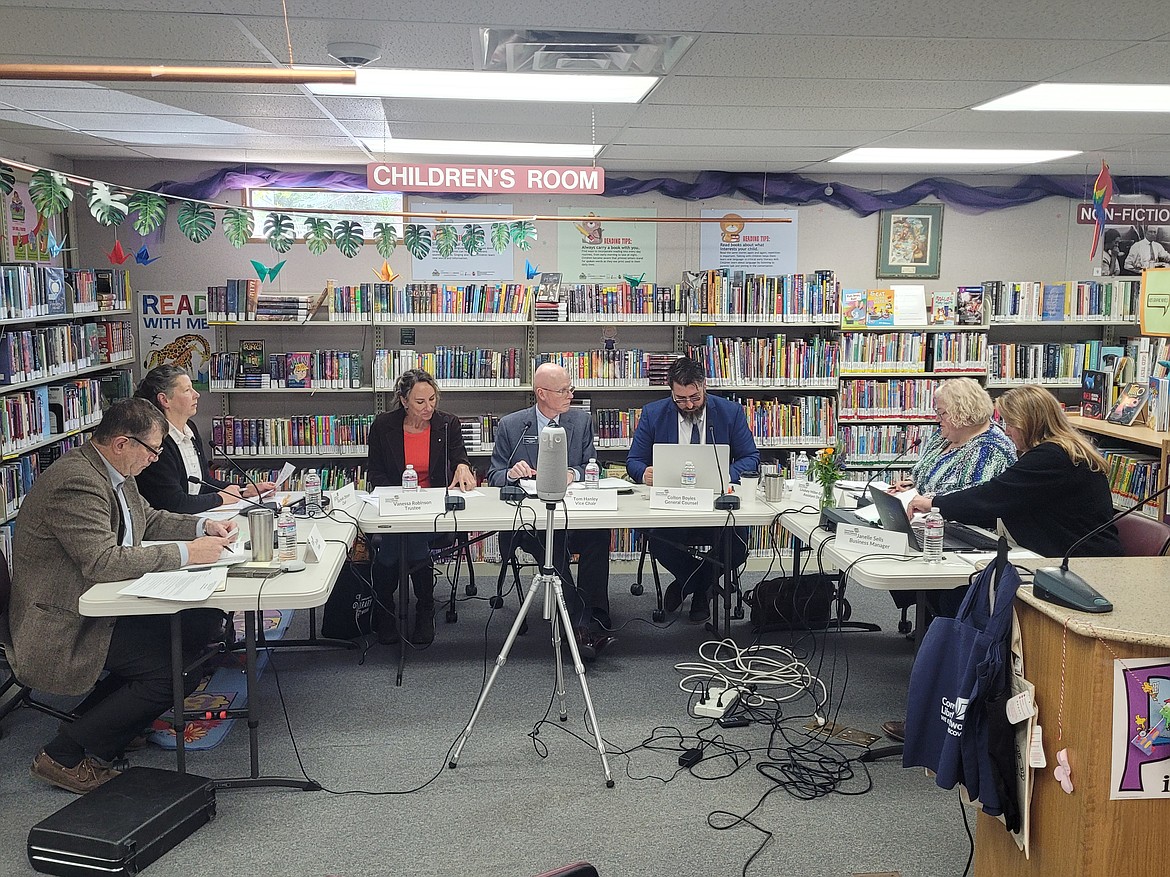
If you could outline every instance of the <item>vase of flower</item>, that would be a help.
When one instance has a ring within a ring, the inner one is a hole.
[[[835,488],[837,481],[843,476],[843,464],[844,456],[840,446],[824,448],[817,452],[810,467],[814,478],[821,486],[821,508],[831,508],[836,506]]]

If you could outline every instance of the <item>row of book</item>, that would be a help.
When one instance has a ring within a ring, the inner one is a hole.
[[[437,284],[415,283],[397,287],[388,283],[361,284],[362,291],[369,286],[372,305],[370,311],[377,322],[456,322],[475,321],[516,323],[528,321],[534,292],[531,284]]]
[[[647,282],[636,284],[621,282],[606,284],[569,284],[560,286],[560,301],[564,301],[563,319],[574,321],[620,322],[679,322],[687,317],[687,295],[681,286],[660,286]],[[544,287],[543,283],[537,299],[539,305]]]
[[[212,441],[230,455],[279,456],[311,456],[315,454],[366,457],[369,431],[375,416],[371,414],[351,414],[347,415],[305,415],[270,418],[256,418],[225,416],[212,418]]]
[[[322,490],[336,490],[352,483],[358,491],[368,490],[367,470],[364,465],[331,464],[315,467],[320,478]],[[244,467],[243,472],[247,479],[236,469],[217,463],[208,467],[213,478],[235,484],[264,481],[275,481],[280,475],[281,467]],[[299,467],[287,481],[284,489],[294,491],[304,491],[304,479],[309,468]]]
[[[1070,281],[1056,282],[1030,281],[988,281],[983,284],[984,292],[991,304],[991,318],[993,322],[1071,321],[1132,321],[1137,319],[1139,308],[1140,279],[1113,278],[1108,281]]]
[[[1161,464],[1159,458],[1151,455],[1136,453],[1129,449],[1103,448],[1101,450],[1109,467],[1108,476],[1115,506],[1119,508],[1130,508],[1141,499],[1156,491],[1159,481]],[[1155,499],[1145,505],[1141,512],[1157,517],[1159,501]]]
[[[222,285],[207,287],[207,309],[209,321],[235,323],[249,321],[305,322],[312,318],[331,292],[330,285],[318,293],[294,294],[264,291],[258,278],[229,279]]]
[[[731,269],[717,269],[699,273],[697,282],[691,290],[688,319],[693,322],[821,323],[834,326],[841,321],[840,298],[840,285],[833,271],[823,270],[810,273],[772,276],[746,273]]]
[[[687,344],[687,355],[704,365],[708,384],[712,387],[752,385],[767,387],[835,388],[840,364],[840,347],[838,343],[817,335],[807,338],[787,339],[783,333],[749,338],[706,336],[697,344]]]
[[[665,372],[671,362],[677,358],[677,354],[655,354],[636,348],[620,350],[615,348],[606,348],[580,351],[561,351],[539,353],[537,364],[552,362],[565,368],[572,383],[579,389],[622,387],[643,387],[655,385],[655,381],[666,384]]]
[[[262,344],[262,342],[242,342],[238,353],[222,352],[213,353],[209,365],[209,388],[213,390],[236,389],[356,389],[362,387],[362,351],[345,351],[329,349],[268,354],[266,358],[261,345],[257,361],[255,348],[245,349],[244,344]]]
[[[899,462],[910,467],[917,461],[919,453],[939,430],[937,424],[845,424],[840,427],[838,441],[844,452],[847,466]],[[918,451],[907,451],[916,446]]]
[[[372,366],[372,377],[375,390],[392,391],[399,376],[409,369],[423,369],[430,373],[442,387],[462,389],[481,387],[518,387],[523,385],[525,356],[520,348],[493,349],[438,345],[433,353],[423,353],[410,349],[379,349],[375,351]]]
[[[494,447],[495,431],[499,422],[499,417],[490,413],[482,415],[460,417],[462,434],[465,448],[469,454],[475,454],[490,453]]]
[[[1002,343],[988,345],[988,379],[990,384],[1019,383],[1035,383],[1079,385],[1090,349],[1089,344],[1048,342],[1044,343]]]
[[[987,363],[987,342],[985,334],[966,332],[945,332],[931,333],[908,331],[907,332],[875,333],[843,332],[840,371],[841,375],[883,373],[930,372],[984,373]]]
[[[833,444],[833,437],[837,428],[835,399],[825,396],[808,395],[796,397],[792,402],[775,399],[766,399],[747,397],[728,397],[743,406],[749,427],[759,447],[777,447],[794,445],[812,447],[822,447]]]
[[[24,452],[51,439],[55,435],[95,426],[102,419],[100,380],[81,380],[62,385],[33,387],[27,390],[7,394],[0,398],[0,454],[7,456]]]
[[[131,309],[133,296],[130,280],[129,270],[116,268],[94,268],[90,269],[65,269],[66,288],[72,290],[72,312],[78,314],[96,313]]]
[[[132,330],[128,321],[87,323],[63,323],[0,333],[0,384],[7,385],[50,379],[106,362],[119,362],[132,354]]]
[[[842,381],[839,394],[839,419],[898,418],[934,418],[933,394],[938,382],[931,379],[899,379],[866,380],[854,379]]]
[[[68,269],[46,265],[0,264],[0,320],[22,320],[73,314],[82,314],[129,309],[131,293],[127,271],[112,268],[100,269]]]

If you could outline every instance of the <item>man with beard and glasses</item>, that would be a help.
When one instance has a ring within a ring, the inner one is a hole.
[[[634,480],[653,486],[653,446],[659,444],[726,444],[730,446],[730,478],[737,484],[742,473],[759,470],[760,458],[743,409],[739,404],[706,393],[706,379],[703,366],[693,359],[682,357],[673,362],[667,373],[671,396],[644,406],[633,438],[627,461],[627,471]],[[747,559],[747,528],[702,527],[698,528],[673,528],[650,532],[649,549],[652,557],[675,577],[664,594],[664,609],[675,612],[687,594],[692,594],[690,618],[698,623],[710,616],[708,597],[713,570],[703,571],[703,560],[688,550],[687,546],[711,546],[715,557],[723,558],[724,537],[732,539],[732,560],[737,567]],[[696,459],[696,465],[715,465],[714,450],[709,461],[700,454]]]

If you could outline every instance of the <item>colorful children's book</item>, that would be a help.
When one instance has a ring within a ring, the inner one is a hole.
[[[264,374],[267,363],[264,350],[264,342],[259,340],[240,340],[239,345],[239,371],[241,375],[256,376]]]
[[[957,303],[957,325],[983,325],[985,321],[984,316],[984,292],[982,286],[966,286],[958,288]]]
[[[931,325],[941,325],[946,326],[955,324],[956,320],[957,294],[956,290],[940,290],[932,293],[932,303],[929,321]]]
[[[863,289],[846,289],[841,291],[841,329],[848,329],[865,328],[867,324],[867,292]]]
[[[1066,299],[1067,287],[1065,283],[1044,284],[1041,313],[1041,321],[1063,321],[1066,317]]]
[[[1108,406],[1109,390],[1109,374],[1103,371],[1086,369],[1082,373],[1081,415],[1087,418],[1103,419]]]
[[[285,354],[286,366],[286,380],[285,387],[290,388],[307,388],[312,386],[312,354],[308,352],[290,352]]]
[[[1148,386],[1132,381],[1125,386],[1116,404],[1106,419],[1110,422],[1126,425],[1132,425],[1137,419],[1147,404],[1149,393]]]
[[[882,327],[894,325],[893,313],[894,307],[894,292],[890,289],[868,289],[867,294],[867,311],[866,322],[869,327]]]

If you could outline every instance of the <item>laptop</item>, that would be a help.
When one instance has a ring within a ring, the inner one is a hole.
[[[879,517],[883,529],[907,534],[909,547],[919,552],[923,550],[918,534],[911,525],[904,506],[899,498],[876,487],[870,487],[870,494]],[[968,541],[959,534],[951,532],[949,526],[944,528],[943,550],[957,552],[979,551],[988,549],[973,542]]]
[[[652,461],[654,487],[678,487],[682,485],[681,477],[684,464],[689,461],[695,465],[696,481],[694,487],[712,489],[717,495],[730,484],[730,446],[726,444],[654,444]]]

